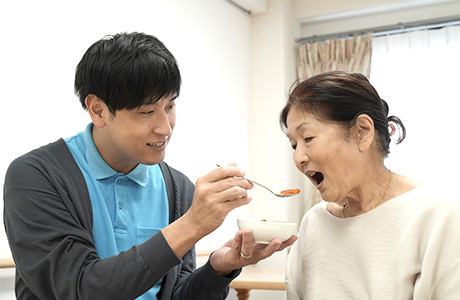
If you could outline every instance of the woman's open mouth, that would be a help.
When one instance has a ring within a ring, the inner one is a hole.
[[[320,172],[311,172],[307,174],[307,175],[315,186],[318,187],[319,187],[324,180],[324,175]]]

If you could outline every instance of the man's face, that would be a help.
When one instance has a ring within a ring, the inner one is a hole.
[[[161,99],[154,104],[144,105],[137,109],[127,110],[126,109],[117,111],[115,115],[111,114],[107,110],[103,117],[105,126],[102,128],[93,127],[93,138],[97,148],[104,160],[115,170],[122,173],[128,173],[140,163],[150,165],[159,163],[164,160],[166,147],[172,134],[175,124],[176,112],[174,99],[169,96]]]

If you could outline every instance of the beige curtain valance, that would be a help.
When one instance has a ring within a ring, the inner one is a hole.
[[[372,53],[372,35],[368,34],[345,39],[327,40],[322,42],[310,43],[298,46],[298,79],[302,81],[315,75],[326,72],[338,70],[350,72],[361,73],[369,78],[370,74],[371,57]]]

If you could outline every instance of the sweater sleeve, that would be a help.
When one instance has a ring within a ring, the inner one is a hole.
[[[457,260],[446,270],[443,273],[434,283],[433,286],[432,293],[429,299],[460,299],[460,260]]]
[[[92,234],[92,212],[87,189],[82,175],[69,152],[64,150],[65,143],[61,140],[58,147],[46,146],[15,160],[10,166],[5,177],[4,194],[4,222],[9,243],[17,268],[16,297],[21,299],[134,299],[149,289],[157,282],[172,268],[180,262],[175,256],[160,232],[142,244],[109,258],[101,260],[97,254]]]
[[[458,232],[460,225],[460,203],[458,197],[453,193],[449,195],[444,195],[436,189],[426,190],[424,194],[436,200],[424,205],[419,209],[419,213],[414,216],[414,223],[417,224],[421,231],[420,238],[421,252],[423,259],[421,262],[421,273],[418,277],[415,286],[415,291],[414,295],[418,295],[420,299],[429,295],[429,299],[460,299],[460,236]]]

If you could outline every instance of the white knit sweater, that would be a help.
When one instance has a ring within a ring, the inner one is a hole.
[[[383,204],[373,211],[354,217],[344,219],[335,217],[326,210],[326,202],[319,203],[304,216],[299,232],[299,239],[290,251],[286,274],[286,300],[347,299],[389,299],[393,300],[410,299],[418,300],[423,299],[460,299],[460,198],[456,195],[445,196],[422,185]]]

